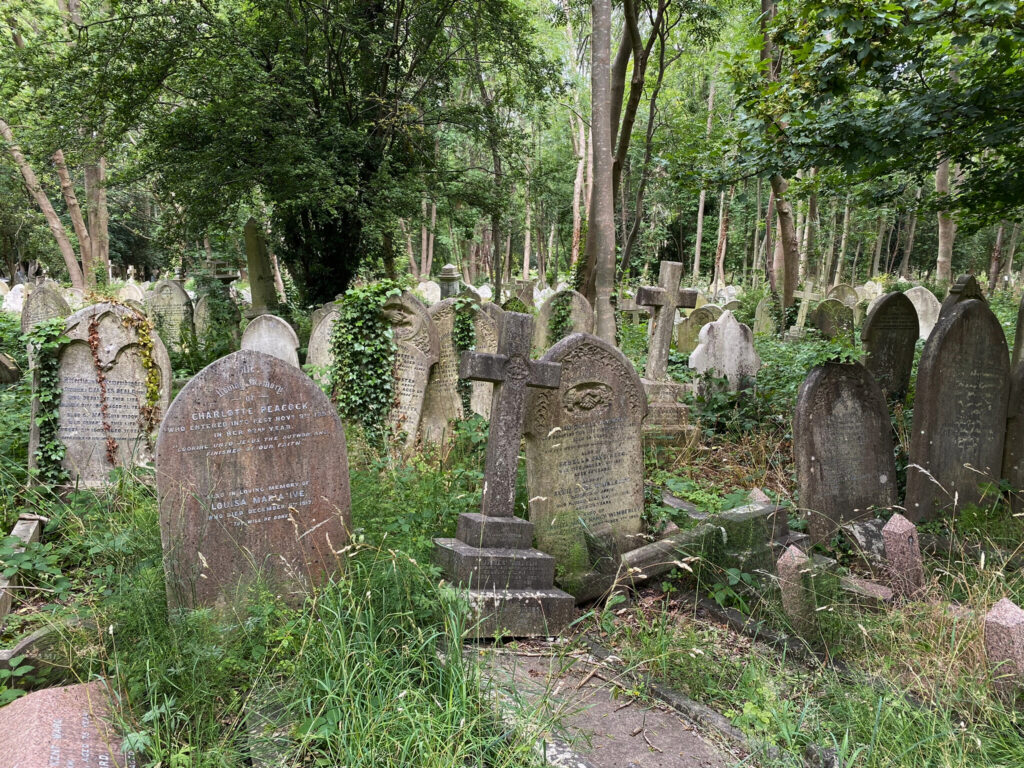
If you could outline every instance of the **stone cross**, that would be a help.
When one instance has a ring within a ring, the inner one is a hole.
[[[461,378],[494,383],[481,512],[485,516],[514,517],[515,485],[527,387],[555,389],[560,386],[561,364],[530,361],[533,318],[527,314],[506,312],[500,333],[497,354],[463,351],[459,372]]]
[[[815,292],[808,287],[794,293],[794,298],[801,298],[801,305],[797,315],[796,327],[801,328],[805,326],[807,316],[811,302],[822,298],[821,294]]]
[[[696,306],[697,291],[692,289],[680,289],[680,284],[683,266],[681,262],[661,261],[659,269],[659,286],[640,287],[636,297],[636,305],[653,308],[648,357],[645,373],[645,379],[657,381],[665,379],[667,368],[667,360],[674,328],[675,313],[677,308],[692,308]]]

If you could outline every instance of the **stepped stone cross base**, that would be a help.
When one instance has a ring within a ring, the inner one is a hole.
[[[688,421],[688,406],[678,401],[686,389],[684,384],[646,379],[641,379],[648,401],[648,411],[643,423],[642,432],[645,443],[669,446],[685,446],[698,439],[698,431]]]

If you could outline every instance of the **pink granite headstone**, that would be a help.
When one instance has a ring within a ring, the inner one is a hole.
[[[924,586],[924,570],[916,526],[901,514],[895,513],[883,528],[882,532],[888,569],[892,585],[895,591],[903,596],[908,597],[922,590]]]
[[[103,681],[42,690],[22,697],[0,709],[0,764],[6,768],[132,768],[136,764],[133,755],[123,753],[121,742],[109,723],[110,715],[109,694]]]
[[[1024,681],[1024,611],[1006,597],[995,604],[985,618],[985,646],[989,667],[994,677],[996,690],[1001,693],[1009,693]]]

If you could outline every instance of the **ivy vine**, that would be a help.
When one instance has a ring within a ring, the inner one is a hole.
[[[70,340],[64,334],[66,321],[60,317],[37,324],[22,336],[22,341],[31,346],[34,371],[34,396],[38,405],[35,425],[38,431],[38,442],[34,457],[34,480],[45,485],[59,485],[68,478],[62,464],[67,449],[59,438],[59,409],[61,401],[61,391],[59,373],[59,350]]]
[[[481,311],[475,301],[467,297],[457,297],[454,302],[455,318],[452,338],[457,358],[461,358],[461,352],[475,349],[476,338],[474,316],[476,312]],[[458,378],[456,387],[461,400],[464,414],[469,415],[472,390],[472,380]]]
[[[154,355],[153,326],[150,320],[136,310],[132,310],[130,315],[125,315],[122,320],[125,326],[134,329],[138,340],[141,361],[146,375],[145,382],[146,394],[144,403],[140,410],[140,426],[142,433],[149,438],[159,425],[159,409],[161,374]]]
[[[364,425],[371,437],[380,438],[384,433],[384,427],[393,402],[392,371],[397,350],[392,331],[381,311],[388,297],[402,293],[397,282],[386,280],[374,284],[350,288],[336,304],[340,314],[332,329],[330,344],[334,359],[327,372],[327,390],[341,417],[346,421]]]
[[[548,321],[548,341],[549,347],[567,336],[572,330],[572,294],[565,292],[556,294],[551,300],[552,306]]]
[[[531,308],[515,295],[504,302],[501,309],[507,311],[530,314],[532,313]]]

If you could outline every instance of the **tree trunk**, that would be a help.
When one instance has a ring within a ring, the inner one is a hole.
[[[989,296],[994,295],[995,291],[999,289],[999,277],[1002,272],[1004,264],[1004,253],[1006,221],[1005,219],[999,222],[995,240],[990,257],[990,262],[988,272],[988,286]]]
[[[770,179],[776,199],[776,211],[778,223],[778,235],[779,239],[776,250],[780,258],[776,259],[776,284],[784,308],[792,305],[798,276],[799,260],[799,252],[791,202],[784,196],[788,188],[788,183],[781,175],[776,173]]]
[[[948,209],[938,211],[938,252],[936,264],[936,281],[947,285],[952,282],[952,269],[951,264],[955,235],[957,226],[955,221]],[[935,181],[936,193],[941,198],[948,198],[951,191],[950,176],[950,164],[948,158],[941,161],[937,167]]]
[[[580,118],[578,122],[578,137],[575,143],[577,150],[577,167],[573,190],[572,223],[572,237],[570,257],[570,267],[575,268],[579,258],[582,227],[582,216],[581,211],[584,188],[584,179],[588,155],[587,138],[584,121]]]
[[[91,237],[94,265],[102,265],[108,280],[112,275],[109,257],[109,213],[105,183],[106,177],[106,160],[102,156],[98,161],[85,167],[85,184],[87,204],[87,226]]]
[[[823,285],[828,283],[831,278],[831,272],[835,251],[836,232],[838,221],[838,205],[834,199],[831,206],[828,249],[822,260],[822,268],[818,276],[821,278],[819,284]]]
[[[1020,225],[1019,222],[1015,222],[1012,230],[1007,253],[1005,272],[1007,275],[1011,274],[1013,266],[1013,262],[1020,229]]]
[[[841,281],[842,268],[847,252],[848,240],[851,217],[850,196],[847,195],[845,203],[839,253],[836,263],[832,285],[838,285]]]
[[[903,252],[899,272],[899,276],[905,280],[910,280],[910,259],[912,252],[916,230],[917,218],[917,206],[920,200],[922,193],[922,188],[918,186],[915,196],[915,202],[908,216],[907,233],[903,246]]]
[[[427,261],[426,263],[425,274],[429,276],[432,272],[432,268],[436,230],[437,209],[436,202],[431,201],[431,216],[428,237]]]
[[[817,194],[813,192],[809,195],[808,211],[806,219],[802,245],[803,259],[803,276],[815,276],[817,269],[817,261],[813,258],[814,254],[817,230],[820,226]],[[813,167],[810,172],[812,179],[815,174]]]
[[[58,149],[52,157],[59,180],[62,193],[75,233],[78,238],[82,269],[86,284],[91,287],[95,285],[95,275],[92,256],[93,251],[91,239],[84,218],[65,160],[62,150]]]
[[[725,190],[720,195],[720,217],[714,268],[714,280],[711,291],[715,294],[725,285],[724,266],[724,261],[726,253],[730,220],[729,211],[736,187],[732,186],[729,191],[729,197],[727,201]]]
[[[420,276],[418,265],[416,261],[410,232],[409,232],[404,219],[399,219],[399,223],[406,245],[406,250],[409,263],[410,273],[414,279],[419,280]]]
[[[59,217],[54,209],[33,170],[18,145],[14,143],[13,133],[7,122],[0,118],[0,136],[6,141],[8,151],[22,175],[29,192],[42,212],[49,228],[57,243],[74,288],[85,291],[87,287],[82,269],[79,264],[69,237]]]
[[[614,199],[612,179],[610,63],[611,0],[592,0],[592,64],[591,68],[593,181],[585,253],[586,266],[590,268],[585,293],[592,300],[595,311],[595,334],[610,344],[615,344],[616,326],[611,300],[616,266],[615,249]]]
[[[872,257],[872,264],[870,276],[874,277],[879,274],[879,268],[882,249],[882,244],[887,228],[887,223],[884,215],[880,215],[878,221],[878,229],[874,245]]]
[[[524,235],[523,268],[523,279],[529,279],[532,243],[531,216],[531,208],[529,198],[529,187],[526,188]]]
[[[706,189],[702,186],[700,191],[696,226],[695,243],[695,251],[693,267],[693,282],[697,281],[699,277],[700,262],[704,219],[704,209],[706,198]],[[714,72],[710,79],[707,107],[706,139],[710,140],[713,127],[713,111],[715,92]]]

